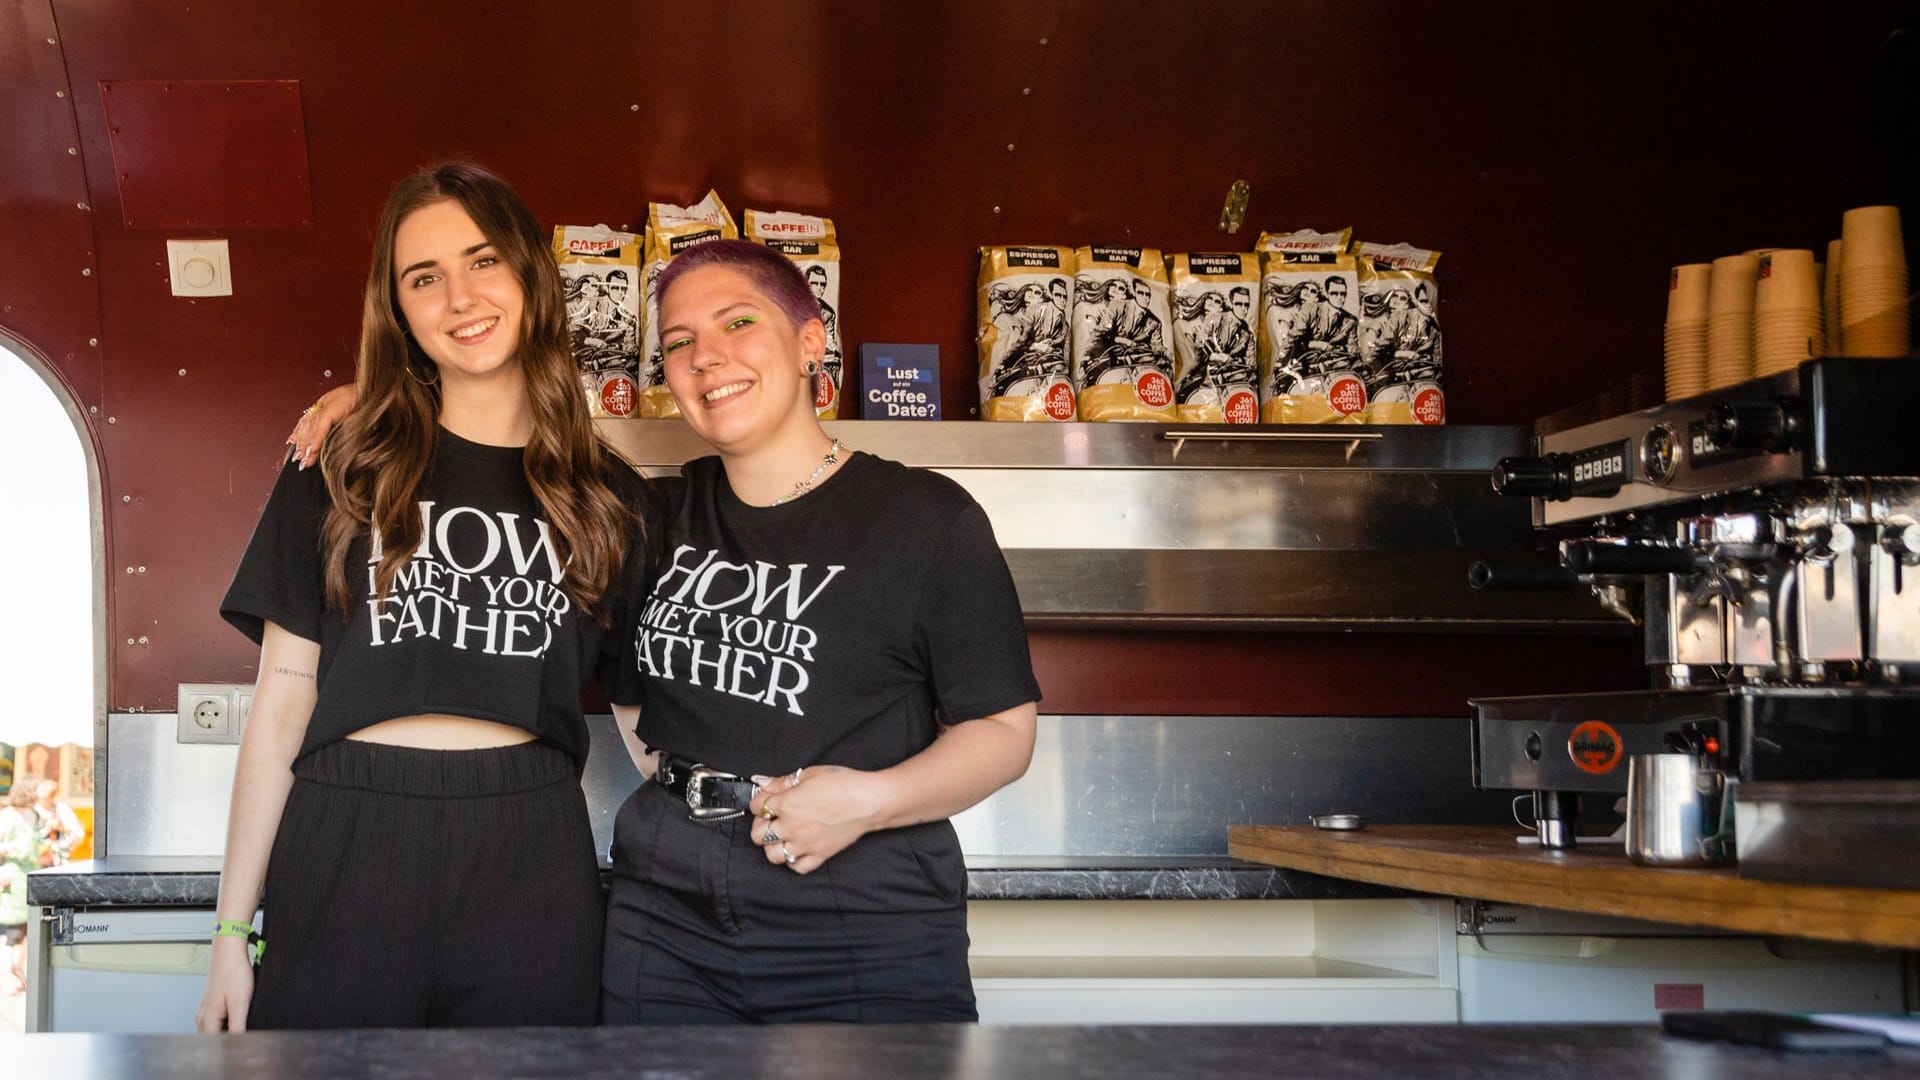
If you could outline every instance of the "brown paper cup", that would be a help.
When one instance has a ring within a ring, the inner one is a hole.
[[[1899,211],[1895,206],[1872,206],[1847,210],[1843,216],[1842,240],[1845,271],[1868,267],[1902,267],[1906,266]]]
[[[1710,319],[1716,314],[1752,312],[1753,308],[1759,261],[1757,256],[1743,254],[1719,258],[1713,262],[1710,282],[1708,312]]]
[[[1670,270],[1667,323],[1704,322],[1708,310],[1709,286],[1712,269],[1711,264],[1698,263],[1677,265]]]
[[[1779,310],[1818,311],[1820,304],[1820,284],[1813,253],[1804,249],[1777,249],[1758,257],[1754,309],[1757,315]]]

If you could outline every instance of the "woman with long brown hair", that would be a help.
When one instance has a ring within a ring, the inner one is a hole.
[[[622,703],[638,693],[615,675],[621,627],[646,584],[652,491],[595,441],[569,353],[564,291],[536,220],[509,186],[481,168],[451,163],[410,176],[389,196],[376,231],[355,387],[361,405],[310,471],[303,457],[284,467],[222,607],[223,616],[262,646],[259,677],[236,771],[211,964],[198,1020],[199,1028],[460,1026],[594,1023],[604,906],[579,772],[590,744],[577,699],[589,677]],[[267,884],[270,951],[255,950],[252,919]]]

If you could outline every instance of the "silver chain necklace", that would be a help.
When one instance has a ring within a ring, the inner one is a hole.
[[[840,440],[835,438],[821,462],[808,477],[796,484],[793,491],[775,500],[772,505],[781,505],[807,493],[824,473],[838,462],[843,446]]]

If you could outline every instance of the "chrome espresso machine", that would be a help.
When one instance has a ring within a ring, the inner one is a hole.
[[[1706,755],[1738,782],[1820,785],[1920,778],[1920,361],[1824,358],[1786,372],[1618,417],[1536,436],[1537,456],[1502,460],[1492,479],[1497,492],[1532,499],[1534,524],[1559,541],[1560,568],[1476,564],[1472,584],[1482,588],[1588,587],[1605,607],[1643,630],[1649,690],[1481,699],[1473,701],[1473,779],[1478,788],[1533,792],[1537,835],[1546,848],[1570,848],[1580,828],[1582,798],[1611,804],[1627,790],[1627,760],[1634,754],[1682,750]]]

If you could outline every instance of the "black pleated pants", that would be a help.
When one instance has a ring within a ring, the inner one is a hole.
[[[596,1023],[605,905],[587,810],[573,760],[549,744],[537,742],[481,750],[424,750],[342,740],[301,758],[267,867],[263,955],[247,1026],[258,1029],[542,1025],[590,1025]]]
[[[603,971],[603,1024],[688,1024],[835,1022],[884,1023],[969,1022],[978,1018],[968,964],[964,866],[953,826],[944,821],[869,834],[807,876],[769,862],[751,838],[748,818],[709,823],[690,821],[685,804],[647,782],[622,807],[617,814]]]

